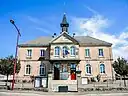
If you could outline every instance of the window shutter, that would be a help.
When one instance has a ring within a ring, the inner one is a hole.
[[[32,66],[30,64],[30,76],[32,73]]]
[[[78,55],[78,51],[76,51],[76,55]]]
[[[26,75],[26,64],[24,67],[24,75]]]
[[[79,48],[76,48],[75,52],[76,54],[77,56],[79,52]]]
[[[47,51],[43,50],[43,56],[45,56],[45,52]]]

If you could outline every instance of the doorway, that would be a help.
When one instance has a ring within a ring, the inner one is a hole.
[[[60,78],[60,72],[59,67],[58,69],[55,65],[54,67],[54,80],[59,80]]]
[[[76,80],[76,64],[72,63],[71,62],[70,70],[71,80]]]

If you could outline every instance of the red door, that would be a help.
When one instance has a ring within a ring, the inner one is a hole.
[[[76,80],[76,64],[72,63],[70,67],[71,76],[71,80]]]
[[[71,80],[76,80],[76,74],[77,73],[73,72],[71,74]]]

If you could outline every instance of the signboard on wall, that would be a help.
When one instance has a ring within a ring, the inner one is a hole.
[[[36,78],[35,81],[35,87],[40,87],[40,78]]]
[[[69,73],[67,72],[64,72],[60,73],[60,79],[63,80],[67,80],[69,77]]]
[[[82,84],[88,84],[87,79],[88,78],[82,78]]]
[[[45,87],[46,87],[47,79],[48,78],[42,78],[42,86]]]

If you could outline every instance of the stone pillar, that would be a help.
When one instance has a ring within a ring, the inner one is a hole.
[[[77,82],[78,84],[77,83],[78,87],[77,85],[78,89],[82,84],[81,73],[81,71],[80,70],[76,71],[77,77]]]
[[[48,90],[51,91],[52,91],[52,87],[51,84],[52,80],[51,82],[52,78],[52,72],[51,69],[48,73]]]

